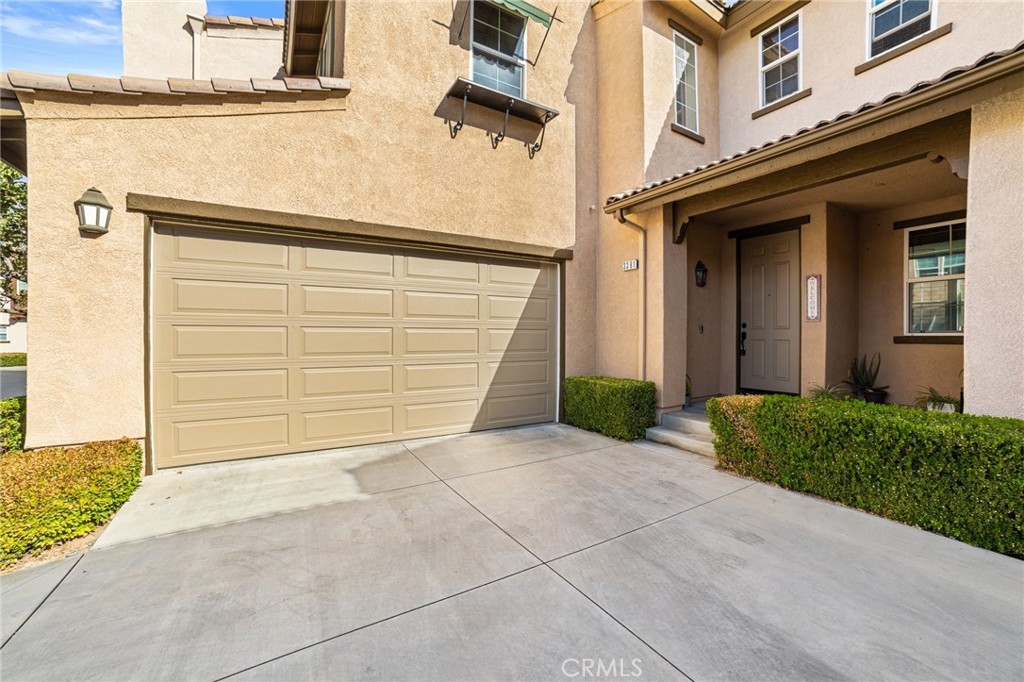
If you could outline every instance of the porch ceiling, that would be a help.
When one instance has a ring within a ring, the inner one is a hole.
[[[858,213],[876,212],[899,206],[966,194],[968,182],[953,174],[949,163],[943,160],[936,163],[925,158],[912,162],[869,173],[746,205],[717,210],[698,216],[700,220],[712,223],[723,223],[745,222],[776,211],[827,202],[838,204]]]

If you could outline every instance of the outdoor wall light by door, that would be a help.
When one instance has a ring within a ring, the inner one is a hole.
[[[702,287],[706,286],[707,282],[708,270],[702,261],[698,261],[695,270],[696,287]]]
[[[113,207],[102,193],[97,188],[89,188],[75,204],[76,210],[78,214],[80,231],[91,233],[104,233],[108,232],[111,213]]]

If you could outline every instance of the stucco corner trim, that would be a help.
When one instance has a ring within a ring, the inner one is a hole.
[[[938,345],[964,345],[964,337],[961,335],[902,335],[893,337],[893,344],[915,344]]]
[[[706,140],[705,137],[698,134],[676,123],[672,123],[671,128],[673,132],[680,134],[701,144],[705,144]]]
[[[203,224],[289,234],[304,233],[317,233],[373,243],[383,243],[435,248],[447,250],[556,261],[573,260],[573,251],[544,245],[513,242],[486,237],[472,236],[407,227],[372,224],[342,218],[292,213],[241,206],[237,206],[134,193],[127,193],[126,208],[128,212],[141,213],[154,220],[160,219],[184,222],[199,222]]]
[[[858,75],[879,65],[885,63],[938,38],[950,33],[952,30],[952,23],[948,23],[925,33],[891,50],[869,60],[859,65],[854,68],[854,76]]]
[[[812,88],[806,88],[755,111],[751,115],[752,120],[755,120],[770,113],[810,96],[812,93]]]

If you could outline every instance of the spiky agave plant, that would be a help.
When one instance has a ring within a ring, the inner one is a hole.
[[[851,380],[844,380],[844,383],[854,387],[857,391],[866,392],[886,390],[890,386],[875,386],[880,366],[880,355],[876,352],[869,363],[866,353],[861,359],[854,358],[851,364],[850,374]]]

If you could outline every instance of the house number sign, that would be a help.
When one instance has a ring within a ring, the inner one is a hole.
[[[806,277],[806,321],[821,321],[820,295],[821,285],[821,274],[814,274]]]

